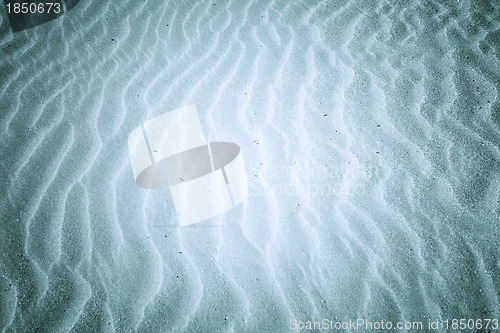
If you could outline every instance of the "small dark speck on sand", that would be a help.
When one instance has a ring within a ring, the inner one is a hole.
[[[112,41],[114,41],[113,37],[111,40]]]

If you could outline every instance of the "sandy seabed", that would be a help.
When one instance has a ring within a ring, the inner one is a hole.
[[[494,1],[202,1],[139,1],[103,2],[82,0],[73,10],[51,22],[13,34],[3,8],[0,19],[0,329],[5,332],[289,332],[295,323],[327,320],[422,321],[458,318],[499,319],[500,225],[500,5]],[[145,190],[135,185],[128,155],[127,139],[130,132],[146,120],[173,109],[195,103],[208,140],[238,143],[247,166],[249,199],[227,213],[191,227],[179,228],[170,192]]]

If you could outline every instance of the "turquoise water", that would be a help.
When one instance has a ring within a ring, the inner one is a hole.
[[[82,0],[73,10],[48,23],[13,34],[4,9],[0,9],[0,190],[0,326],[4,332],[287,332],[323,319],[341,322],[359,319],[376,322],[438,321],[443,332],[446,318],[500,319],[499,291],[500,143],[500,7],[495,1],[219,1],[201,2],[125,1],[113,3]],[[225,214],[190,227],[180,228],[169,191],[149,191],[135,185],[128,154],[127,137],[134,128],[159,114],[195,103],[208,140],[238,143],[245,162],[250,193],[246,201]]]

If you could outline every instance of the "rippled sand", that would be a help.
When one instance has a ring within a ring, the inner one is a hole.
[[[263,1],[169,2],[148,0],[115,2],[81,1],[70,13],[48,23],[13,35],[3,9],[0,27],[0,222],[0,326],[4,332],[181,332],[290,332],[291,321],[347,320],[361,318],[374,321],[422,321],[458,318],[499,318],[500,222],[500,6],[494,1]],[[248,200],[226,214],[187,228],[178,228],[176,214],[169,192],[144,190],[135,185],[128,157],[127,138],[132,128],[157,115],[188,104],[196,104],[207,139],[239,143],[248,171],[250,194]]]

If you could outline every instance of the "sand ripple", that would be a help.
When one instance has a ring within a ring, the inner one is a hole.
[[[71,12],[46,24],[13,35],[4,12],[0,18],[0,144],[1,158],[0,238],[0,325],[2,331],[85,332],[223,332],[287,332],[292,318],[304,321],[366,319],[377,321],[422,321],[452,318],[499,318],[499,297],[500,135],[499,90],[500,64],[500,8],[491,2],[385,1],[257,1],[165,2],[151,0],[142,2],[126,1],[117,4],[81,1]],[[178,229],[170,193],[144,190],[134,185],[127,150],[128,132],[147,119],[186,104],[196,104],[208,139],[232,141],[241,145],[249,177],[250,195],[246,202],[226,214],[190,228]]]

